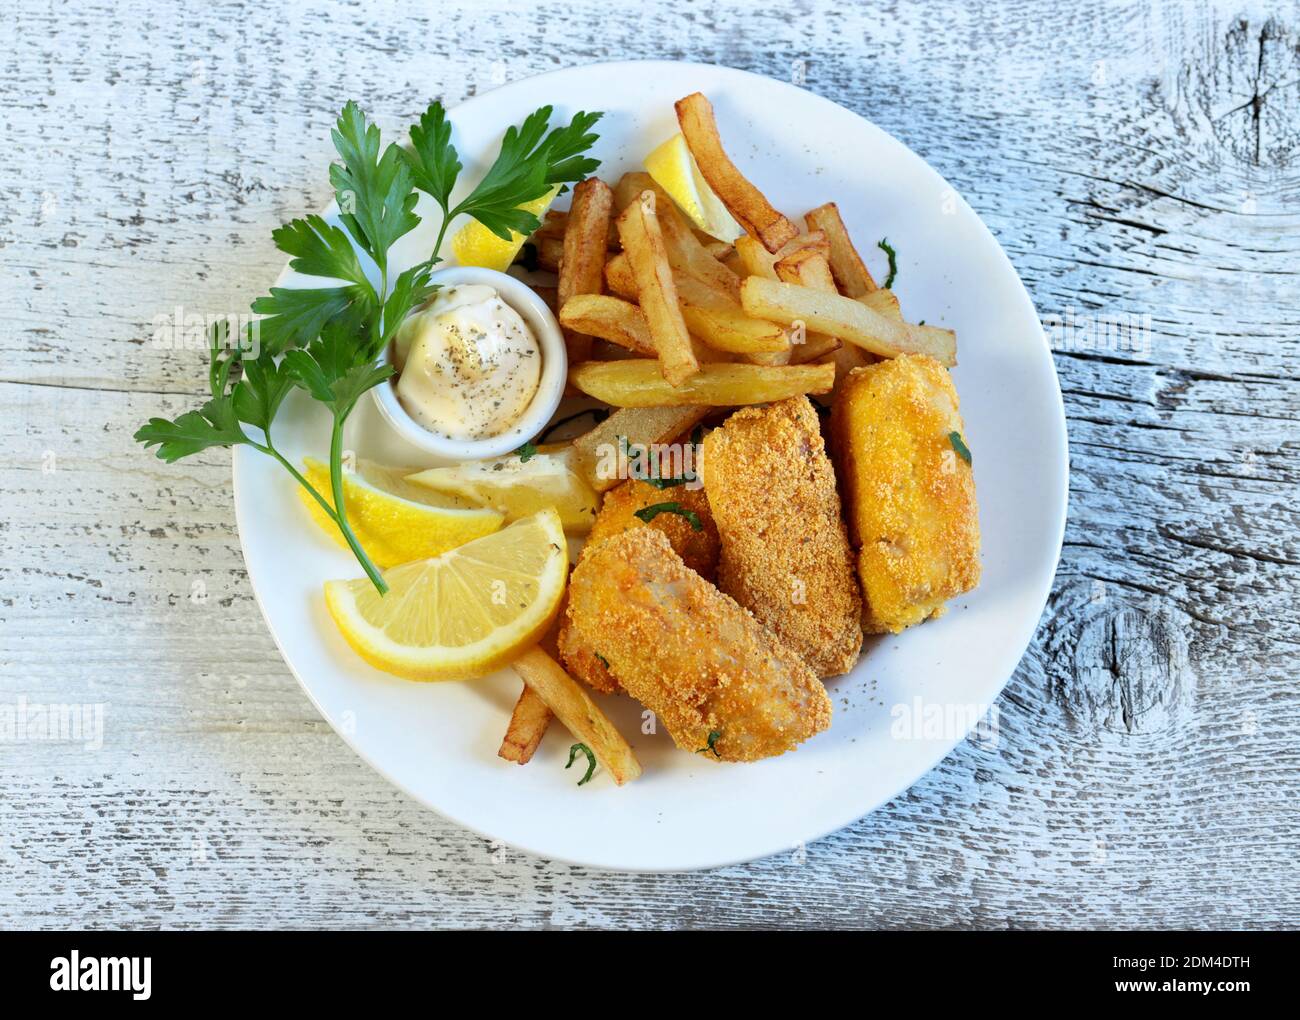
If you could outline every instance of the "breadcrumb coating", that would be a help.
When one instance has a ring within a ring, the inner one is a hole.
[[[833,708],[822,684],[798,655],[758,623],[750,613],[686,566],[661,531],[649,527],[625,531],[591,547],[581,558],[571,578],[566,628],[573,640],[599,653],[627,692],[654,712],[679,748],[694,752],[709,748],[724,761],[751,761],[784,753],[829,726]]]
[[[806,396],[798,396],[763,407],[739,410],[705,438],[702,464],[705,488],[721,541],[718,587],[754,613],[755,617],[802,657],[820,678],[845,674],[857,661],[863,639],[861,624],[862,604],[851,550],[843,522],[833,466],[827,456],[817,413]]]
[[[633,528],[649,528],[663,533],[688,567],[710,581],[715,578],[718,558],[718,535],[703,488],[678,486],[661,490],[640,480],[632,479],[607,492],[584,547],[583,554],[607,538]],[[556,646],[569,673],[603,694],[617,692],[620,686],[596,651],[582,642],[566,623],[561,623]],[[673,502],[696,514],[701,526],[699,531],[695,530],[687,518],[675,513],[660,513],[647,523],[635,516],[636,511],[662,502]]]
[[[978,511],[972,469],[950,436],[955,432],[969,449],[956,392],[947,369],[929,356],[908,355],[851,371],[836,398],[831,421],[831,435],[851,539],[858,552],[858,569],[865,603],[864,626],[870,633],[897,632],[943,612],[946,601],[977,586],[980,576]]]
[[[591,545],[628,529],[649,527],[663,532],[687,566],[710,581],[716,576],[719,550],[718,530],[710,512],[708,497],[698,484],[693,488],[685,484],[661,489],[640,480],[632,479],[607,492],[587,540]],[[636,512],[649,506],[672,501],[695,514],[701,525],[700,530],[695,530],[688,519],[677,513],[660,513],[647,523],[635,516]]]

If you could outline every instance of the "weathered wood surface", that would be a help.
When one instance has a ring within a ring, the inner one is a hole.
[[[0,745],[0,925],[11,926],[1288,926],[1300,923],[1300,775],[1298,454],[1300,278],[1300,7],[1180,2],[794,4],[500,4],[196,3],[169,9],[150,0],[88,5],[22,1],[1,13],[0,392],[0,701],[107,702],[104,749],[40,742]],[[414,804],[362,764],[317,716],[278,657],[250,595],[233,522],[228,455],[214,454],[168,469],[130,446],[130,433],[149,414],[188,406],[201,388],[197,355],[159,353],[146,343],[154,316],[175,306],[238,310],[278,272],[270,227],[324,202],[329,122],[343,100],[356,97],[390,129],[409,122],[433,94],[454,102],[502,81],[557,67],[630,56],[719,62],[789,79],[868,116],[912,146],[958,186],[1002,241],[1043,315],[1151,315],[1150,344],[1136,351],[1062,341],[1057,356],[1073,442],[1072,506],[1062,566],[1040,633],[1002,700],[999,746],[964,745],[910,791],[870,817],[795,854],[694,876],[631,876],[588,872],[492,846]]]

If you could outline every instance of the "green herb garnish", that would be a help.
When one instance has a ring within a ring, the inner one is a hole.
[[[513,207],[540,198],[555,185],[578,181],[595,169],[599,161],[582,155],[597,138],[589,130],[601,113],[578,113],[569,124],[547,132],[552,107],[541,107],[519,127],[508,128],[495,162],[479,185],[452,210],[447,203],[461,166],[450,140],[451,128],[441,103],[434,102],[411,132],[412,152],[393,142],[382,148],[380,132],[353,101],[345,105],[331,134],[340,162],[329,166],[341,227],[312,214],[273,230],[272,238],[297,272],[334,281],[330,286],[274,288],[251,304],[260,317],[241,338],[231,338],[229,323],[216,323],[209,332],[209,398],[202,406],[170,420],[152,417],[133,437],[168,464],[209,448],[247,445],[279,461],[334,522],[379,593],[388,587],[350,528],[344,497],[342,461],[344,424],[364,393],[393,376],[393,367],[378,360],[407,315],[437,289],[429,280],[450,220],[466,213],[506,239],[512,229],[529,234],[541,224],[535,215]],[[331,412],[330,500],[321,494],[275,447],[270,428],[285,397],[294,387],[304,390]],[[416,190],[430,194],[445,214],[431,257],[390,279],[389,254],[394,244],[418,225]],[[373,263],[379,278],[377,287],[363,267],[358,249]],[[261,442],[246,433],[247,426],[261,433]]]
[[[518,455],[521,462],[525,463],[534,457],[537,453],[537,447],[532,441],[528,441],[514,451]]]
[[[888,260],[888,274],[884,285],[884,289],[891,289],[897,274],[896,253],[895,249],[891,246],[886,237],[879,241],[877,246],[887,254]]]
[[[594,655],[599,661],[605,669],[609,669],[610,665],[609,661],[602,655],[599,653],[593,652]]]
[[[585,754],[588,760],[588,765],[585,775],[576,785],[582,786],[590,780],[597,766],[596,757],[590,748],[584,743],[575,743],[570,747],[568,762],[565,766],[566,770],[572,766],[579,752]]]
[[[956,452],[968,465],[972,464],[972,456],[960,433],[956,431],[951,431],[948,436],[953,447]]]
[[[675,501],[670,501],[650,505],[636,511],[634,515],[645,523],[649,523],[661,513],[672,513],[681,516],[687,520],[694,531],[702,531],[702,524],[697,514],[693,511],[685,508]]]
[[[716,747],[716,742],[722,735],[720,731],[711,731],[708,735],[706,747],[698,749],[696,753],[712,753],[720,759],[720,754]]]

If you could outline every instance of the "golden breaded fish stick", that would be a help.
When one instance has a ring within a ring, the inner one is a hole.
[[[739,410],[705,438],[703,464],[705,489],[720,537],[719,587],[751,612],[823,678],[843,674],[853,667],[862,647],[861,602],[852,553],[841,517],[833,467],[825,452],[818,416],[806,397],[799,396],[764,407]]]
[[[607,539],[587,550],[571,576],[566,629],[602,657],[627,692],[654,712],[680,748],[693,752],[707,749],[725,761],[748,761],[778,755],[829,727],[832,705],[820,681],[796,654],[761,626],[748,611],[685,566],[661,531],[640,527]]]
[[[587,540],[588,547],[630,528],[650,527],[664,532],[671,545],[689,568],[712,582],[716,574],[719,551],[718,532],[710,511],[708,499],[702,487],[685,484],[661,489],[640,479],[631,479],[606,494]],[[667,509],[656,512],[646,508],[661,507],[667,503],[684,514]],[[639,512],[652,517],[648,522],[635,515]]]
[[[948,371],[928,355],[907,355],[851,371],[835,400],[832,418],[832,440],[846,504],[850,538],[859,551],[858,567],[866,608],[863,625],[872,633],[899,632],[943,611],[945,601],[978,585],[980,539],[975,487],[957,395]]]

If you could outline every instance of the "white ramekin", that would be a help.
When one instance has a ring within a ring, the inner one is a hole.
[[[488,458],[511,452],[539,434],[553,416],[563,395],[567,376],[567,355],[561,329],[554,315],[544,302],[527,284],[505,273],[479,267],[452,267],[433,272],[431,282],[443,285],[480,284],[494,287],[506,303],[516,310],[532,330],[541,350],[542,366],[538,389],[525,411],[509,430],[493,437],[467,440],[447,437],[428,430],[411,417],[398,399],[395,376],[371,390],[383,418],[401,437],[432,456],[458,461]],[[392,364],[393,352],[391,344],[381,357],[383,363]]]

